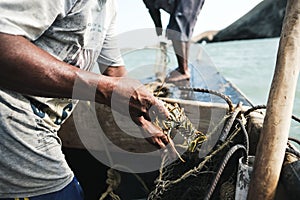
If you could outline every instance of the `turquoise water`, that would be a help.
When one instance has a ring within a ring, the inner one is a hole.
[[[245,40],[240,41],[222,42],[202,45],[206,52],[224,77],[233,83],[252,101],[254,105],[262,104],[266,104],[268,98],[269,90],[272,80],[276,62],[276,59],[279,42],[279,38],[273,38],[271,39]],[[299,117],[300,115],[300,81],[298,81],[296,94],[294,103],[293,114]],[[300,138],[300,124],[292,120],[291,131],[291,135]]]

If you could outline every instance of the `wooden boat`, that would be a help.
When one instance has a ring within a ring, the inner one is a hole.
[[[144,138],[137,137],[139,130],[134,126],[128,125],[128,118],[124,118],[115,113],[109,108],[103,105],[86,102],[80,102],[73,115],[65,123],[62,127],[59,133],[63,143],[63,150],[70,165],[83,187],[85,192],[86,198],[90,200],[97,199],[106,191],[108,186],[105,182],[107,178],[107,171],[113,162],[119,165],[127,165],[126,161],[114,161],[112,157],[131,159],[131,157],[121,152],[127,152],[144,155],[146,153],[156,151],[156,147],[152,145]],[[236,87],[222,76],[213,65],[207,56],[203,56],[204,52],[200,52],[190,67],[192,76],[190,82],[179,85],[172,86],[167,89],[171,90],[167,98],[162,98],[165,102],[172,103],[178,103],[184,110],[186,114],[196,128],[204,133],[208,133],[214,130],[218,123],[222,121],[232,108],[237,106],[242,101],[242,105],[240,113],[243,114],[249,110],[253,106],[250,100]],[[131,174],[130,168],[134,168],[134,166],[126,166],[119,172],[121,175],[121,179],[113,190],[123,199],[145,199],[149,193],[155,186],[155,180],[159,173],[159,169],[153,170],[149,170],[144,172],[133,169]],[[249,155],[255,155],[258,141],[261,131],[264,118],[264,112],[259,109],[250,113],[247,117],[246,129],[249,136]],[[153,83],[156,79],[155,68],[145,70],[149,73],[139,74],[139,80],[145,84]],[[278,199],[287,199],[286,188],[282,182],[286,184],[287,180],[282,180],[279,185],[277,196]],[[215,96],[212,91],[228,96],[233,101],[229,103],[219,96]],[[124,57],[132,59],[133,55],[142,50],[134,51],[127,51]],[[297,161],[299,158],[292,156],[287,156],[285,164]],[[128,75],[134,78],[140,69],[132,69]],[[153,163],[158,162],[157,157],[152,157],[147,154],[149,163]],[[212,89],[208,93],[196,92],[200,88]],[[224,120],[216,137],[216,141],[220,135],[225,124]],[[144,49],[148,54],[155,49],[151,48]],[[195,91],[181,89],[186,87],[195,89]],[[144,62],[143,66],[155,66],[155,64],[145,64]],[[219,199],[219,196],[214,195],[212,199]],[[199,47],[193,46],[194,50]],[[98,132],[105,133],[102,135]],[[204,80],[204,77],[209,78]],[[99,155],[101,158],[99,162]]]
[[[154,149],[144,139],[126,135],[127,131],[121,130],[115,120],[115,116],[110,110],[99,105],[92,106],[85,103],[77,116],[84,116],[78,119],[74,114],[76,124],[70,118],[60,132],[67,160],[82,184],[86,194],[86,198],[90,200],[99,198],[101,193],[105,192],[100,199],[104,199],[108,194],[114,199],[118,199],[116,193],[123,199],[180,199],[242,199],[232,196],[238,191],[233,188],[244,190],[247,185],[245,177],[250,175],[250,170],[245,174],[243,170],[235,174],[236,162],[230,163],[229,159],[236,161],[242,155],[230,157],[239,149],[244,149],[246,153],[246,165],[251,163],[247,161],[248,155],[256,155],[247,198],[251,200],[262,199],[299,199],[300,194],[299,189],[300,153],[288,139],[288,128],[291,119],[286,116],[291,116],[294,90],[299,74],[299,54],[300,2],[295,0],[289,0],[284,21],[274,77],[270,91],[266,115],[259,111],[251,112],[247,107],[252,105],[239,90],[226,81],[222,83],[222,77],[216,80],[206,79],[207,86],[218,86],[208,88],[228,95],[229,87],[237,96],[231,97],[239,106],[234,109],[224,103],[207,101],[207,97],[201,98],[197,94],[190,95],[191,88],[177,94],[176,86],[174,95],[164,100],[169,103],[176,102],[182,106],[195,127],[205,133],[209,133],[213,123],[222,121],[223,117],[219,118],[215,117],[231,111],[231,116],[225,120],[223,126],[219,126],[220,122],[214,125],[221,128],[221,134],[217,137],[217,141],[204,157],[195,157],[190,152],[182,154],[186,162],[176,161],[169,163],[158,170],[146,173],[126,173],[118,174],[112,170],[108,170],[107,177],[107,187],[105,187],[105,166],[89,153],[94,152],[99,152],[108,157],[109,163],[114,163],[109,153],[120,152],[117,147],[107,151],[108,147],[117,145],[128,152],[134,152],[139,153],[150,152]],[[212,69],[205,60],[195,59],[196,63],[192,63],[192,66],[207,66],[197,71],[192,71],[193,76],[188,86],[194,88],[202,87],[194,80],[198,80],[206,69]],[[92,123],[96,118],[100,118],[101,129],[110,141],[97,138],[97,127]],[[149,74],[146,68],[141,69],[147,77],[139,76],[138,80],[153,80],[154,76]],[[248,140],[244,141],[246,147],[236,143],[241,142],[237,136],[241,131]],[[93,110],[94,117],[89,120],[79,120],[84,118],[87,110]],[[242,115],[247,116],[245,128],[241,119],[235,118]],[[88,130],[85,137],[78,139],[84,130]],[[120,154],[118,160],[129,158]],[[206,180],[199,190],[194,189]],[[242,178],[244,182],[236,182],[237,178]],[[225,157],[222,162],[215,157]],[[238,102],[242,101],[245,104],[242,108]],[[196,162],[195,168],[188,168]],[[166,174],[171,179],[164,179]],[[75,136],[79,129],[81,133]],[[215,76],[201,76],[207,78]],[[229,172],[224,165],[228,165]],[[235,123],[240,124],[239,129]],[[85,149],[88,145],[89,152]],[[163,156],[162,163],[166,160]],[[293,140],[299,144],[299,140]],[[182,173],[183,169],[187,170]],[[214,166],[218,166],[217,170]]]

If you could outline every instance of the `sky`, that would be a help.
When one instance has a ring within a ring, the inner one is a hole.
[[[206,31],[223,29],[251,10],[254,7],[263,0],[206,0],[202,9],[199,15],[194,31],[194,36]],[[117,0],[119,8],[117,29],[117,33],[123,33],[139,29],[148,28],[154,28],[154,25],[148,12],[142,0]],[[168,23],[169,15],[162,10],[163,16],[163,23],[164,29]]]

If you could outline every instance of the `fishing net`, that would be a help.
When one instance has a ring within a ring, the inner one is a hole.
[[[162,52],[156,65],[148,64],[144,64],[144,66],[158,66],[155,70],[154,80],[148,78],[148,73],[145,73],[146,67],[142,68],[143,73],[139,73],[137,69],[133,70],[132,75],[139,75],[143,83],[150,88],[154,95],[158,97],[167,97],[176,99],[188,99],[206,102],[210,102],[212,98],[198,93],[206,93],[219,96],[228,103],[228,112],[222,117],[211,123],[216,127],[207,132],[203,131],[208,139],[207,142],[203,143],[201,148],[196,148],[195,151],[188,151],[188,145],[184,143],[176,145],[176,149],[182,149],[180,159],[170,162],[167,154],[163,156],[159,173],[155,181],[154,186],[148,196],[148,200],[156,200],[160,199],[165,200],[176,199],[180,200],[215,199],[235,199],[235,194],[236,182],[238,174],[238,160],[242,157],[246,158],[246,164],[249,153],[249,143],[248,134],[246,130],[247,122],[247,115],[254,110],[246,112],[242,112],[240,102],[247,106],[253,105],[231,84],[223,78],[207,60],[203,61],[208,56],[204,56],[201,50],[201,58],[194,59],[198,62],[193,63],[196,67],[191,66],[192,73],[201,72],[202,81],[197,82],[193,79],[191,80],[192,84],[180,86],[168,85],[167,83],[163,83],[166,76],[167,68],[166,46],[162,45]],[[203,87],[200,83],[211,83],[209,78],[214,79],[215,84]],[[234,108],[231,100],[232,98],[238,106]],[[196,94],[190,95],[189,91],[197,92]],[[208,152],[203,157],[203,150]],[[223,94],[229,94],[231,99]],[[212,140],[217,142],[208,143]],[[215,90],[210,90],[206,88],[212,88]],[[140,74],[147,74],[145,77]],[[130,52],[126,57],[130,57]]]
[[[199,148],[194,152],[187,151],[182,155],[182,159],[186,161],[177,160],[171,164],[165,165],[167,162],[167,155],[163,158],[161,167],[156,182],[155,188],[148,197],[148,199],[182,199],[186,200],[191,199],[234,199],[234,193],[235,189],[238,160],[241,156],[247,154],[247,135],[243,126],[244,125],[241,119],[240,110],[238,109],[225,116],[224,115],[225,123],[218,124],[223,127],[219,140],[206,156],[201,158],[199,155]]]
[[[149,200],[156,199],[218,199],[234,199],[235,188],[238,164],[238,159],[242,156],[248,157],[248,135],[245,128],[246,121],[241,111],[241,102],[245,105],[251,104],[246,100],[238,98],[243,95],[234,95],[237,90],[229,89],[233,87],[222,77],[221,77],[205,52],[197,47],[196,52],[194,66],[190,66],[193,75],[201,72],[198,78],[202,79],[202,83],[217,83],[214,85],[210,84],[204,86],[197,82],[192,78],[192,84],[175,85],[170,85],[163,83],[163,79],[158,79],[160,83],[156,81],[150,81],[145,85],[150,88],[154,95],[158,97],[164,97],[184,99],[196,99],[205,102],[226,102],[228,105],[228,111],[224,116],[213,118],[208,117],[213,127],[212,129],[201,130],[206,136],[208,140],[194,151],[189,151],[189,143],[177,144],[176,149],[183,149],[181,157],[182,158],[170,163],[167,153],[163,158],[158,176],[156,179],[154,188],[148,197]],[[166,59],[168,56],[164,48],[161,50],[159,63],[167,64]],[[235,100],[238,106],[234,108],[233,104],[227,93]],[[206,80],[210,78],[215,81]],[[166,70],[164,69],[164,76]]]

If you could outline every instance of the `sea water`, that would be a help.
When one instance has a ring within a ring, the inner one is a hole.
[[[272,38],[270,39],[242,40],[238,41],[222,42],[215,43],[201,44],[203,48],[209,56],[212,61],[223,76],[238,87],[253,103],[255,105],[267,104],[268,97],[276,63],[277,54],[279,43],[279,38]],[[293,114],[298,117],[300,116],[300,81],[298,81],[293,110]],[[300,124],[292,120],[290,136],[300,139]]]
[[[192,61],[198,57],[209,57],[204,59],[204,64],[215,67],[220,73],[226,79],[232,83],[251,101],[253,105],[266,105],[276,63],[277,54],[279,43],[279,38],[273,38],[269,39],[244,40],[201,44],[194,44],[191,46],[190,61]],[[154,77],[155,66],[157,63],[161,63],[161,52],[159,48],[151,46],[146,48],[126,50],[123,52],[123,56],[126,66],[133,78],[141,79],[145,79],[148,77]],[[175,55],[172,48],[169,45],[167,56],[167,66],[170,70],[175,68],[177,64]],[[294,103],[293,114],[298,117],[300,116],[300,82],[298,81],[297,89]],[[295,137],[300,139],[300,124],[292,120],[290,133],[291,137]]]

